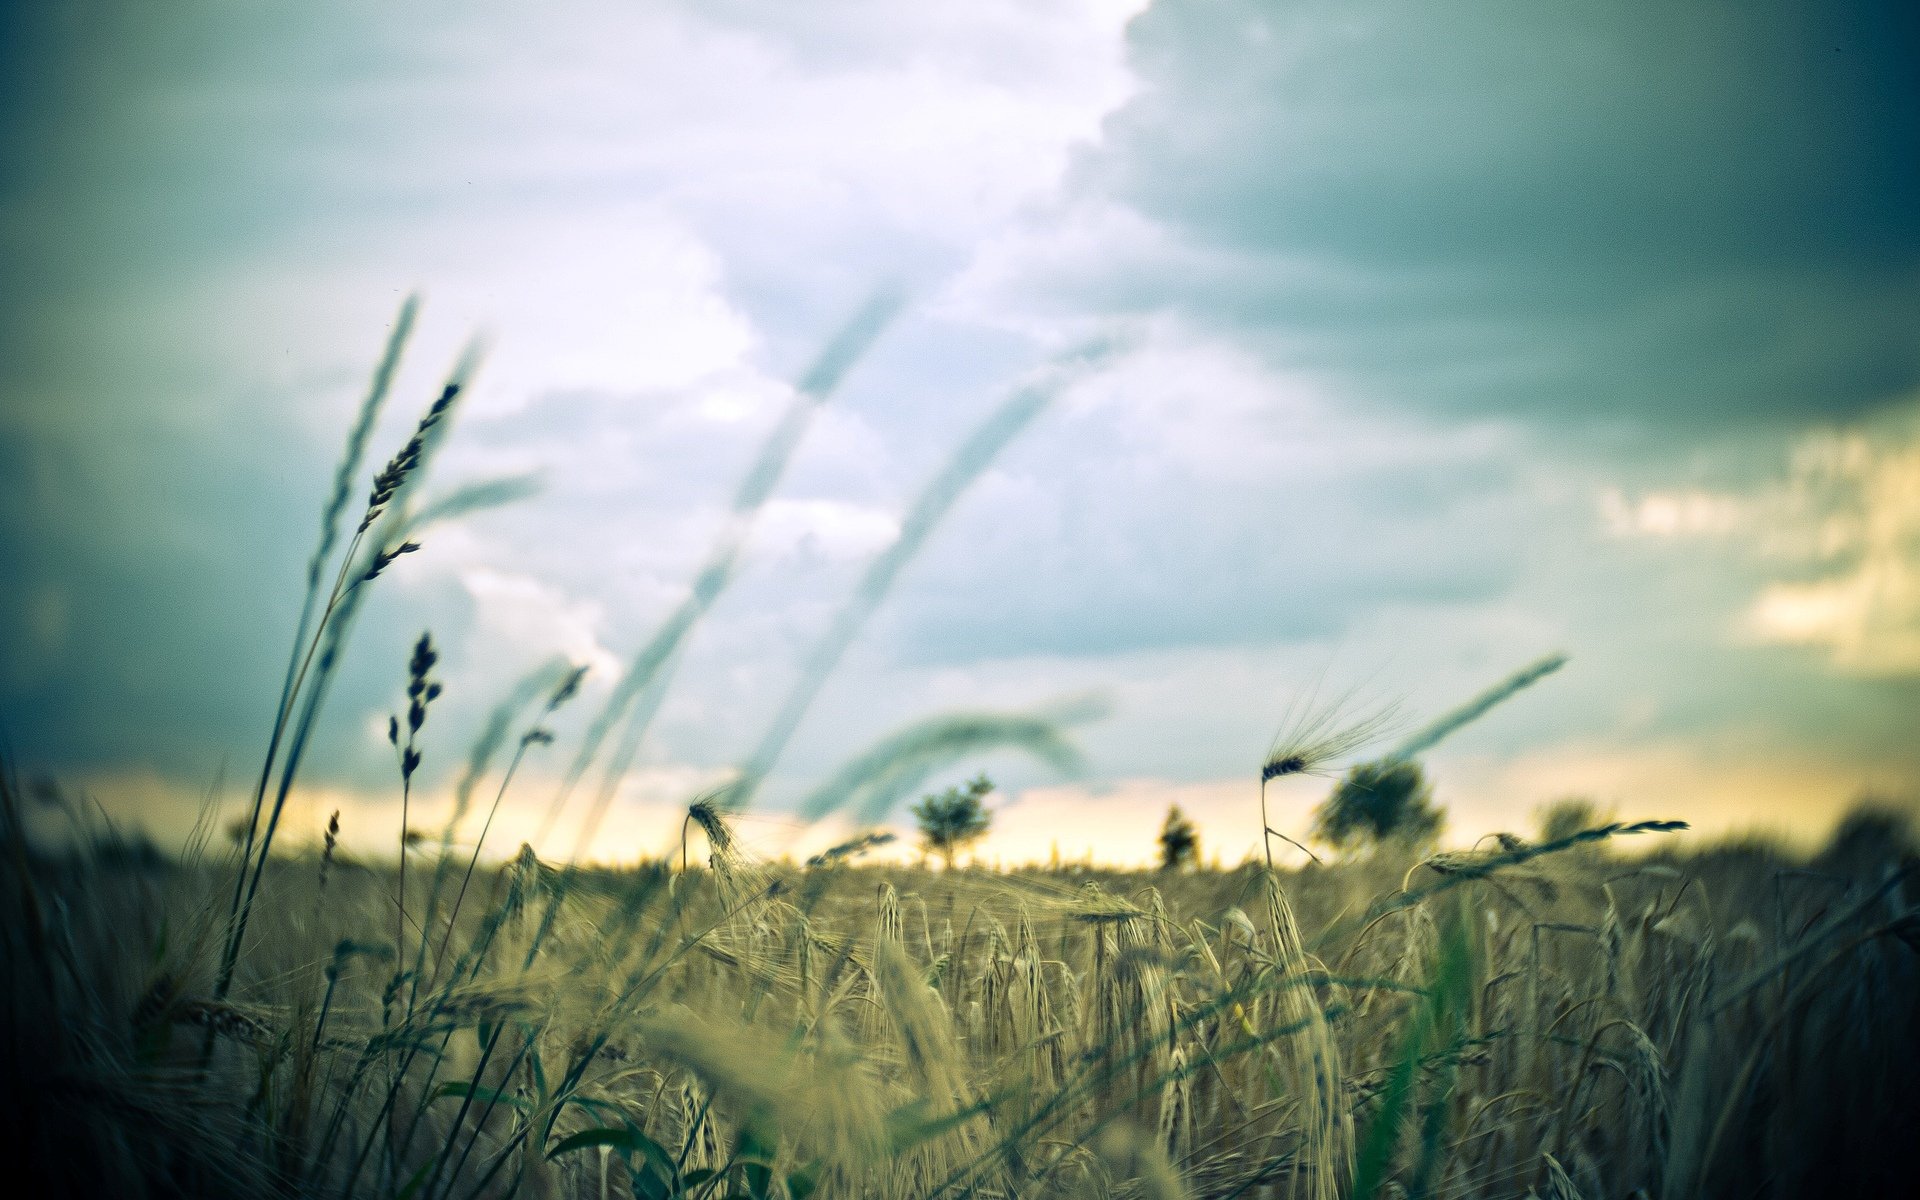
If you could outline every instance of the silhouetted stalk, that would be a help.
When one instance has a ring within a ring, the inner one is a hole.
[[[480,1055],[461,1105],[451,1125],[448,1139],[439,1152],[431,1172],[424,1180],[419,1193],[426,1200],[432,1200],[439,1183],[440,1176],[472,1104],[476,1092],[481,1088],[485,1070],[499,1041],[504,1025],[492,1031]],[[486,1106],[475,1123],[473,1131],[449,1179],[449,1186],[458,1179],[473,1148],[497,1104],[499,1091],[493,1088]],[[531,1040],[525,1040],[502,1074],[503,1081],[510,1077],[531,1045]]]
[[[337,539],[339,519],[351,495],[353,482],[418,312],[418,296],[409,296],[402,306],[368,392],[361,405],[336,471],[333,491],[323,512],[321,537],[308,566],[308,583],[296,628],[266,754],[249,813],[234,893],[228,916],[229,926],[236,919],[242,898],[242,890],[254,849],[259,817],[274,764],[301,681],[327,619],[338,599],[348,564],[352,563],[362,531],[357,531],[347,551],[320,620],[320,629],[309,631],[326,562]],[[216,989],[217,996],[224,996],[226,975],[223,963],[222,983]]]
[[[406,889],[411,781],[421,762],[418,738],[430,705],[441,694],[441,685],[430,676],[438,658],[429,634],[423,632],[415,646],[409,662],[407,737],[404,746],[400,742],[398,717],[389,717],[388,738],[398,755],[402,781],[402,810],[400,823],[395,952],[397,970],[405,970],[404,931],[407,914]],[[411,1016],[418,997],[420,978],[416,969],[409,994],[407,1013]],[[423,953],[428,931],[422,926],[421,948]]]
[[[433,978],[437,980],[461,909],[491,824],[526,752],[529,740],[522,738],[505,772],[476,842],[454,900],[446,917],[446,925],[433,964]]]
[[[237,908],[216,979],[215,1000],[225,998],[243,945],[247,924],[285,804],[337,665],[366,584],[376,578],[399,557],[418,549],[418,543],[399,539],[407,524],[403,501],[423,473],[453,413],[474,363],[475,350],[468,348],[453,375],[417,425],[414,434],[374,480],[367,506],[342,564],[334,592],[316,630],[292,694],[298,697],[304,684],[304,701],[283,761],[273,806],[249,874]],[[371,553],[363,560],[357,555],[366,533],[377,525],[380,534]],[[307,664],[313,664],[316,674],[306,683]]]

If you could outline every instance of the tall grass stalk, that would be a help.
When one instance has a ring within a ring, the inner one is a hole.
[[[260,816],[280,745],[319,635],[312,629],[326,568],[339,537],[340,520],[344,514],[372,432],[384,404],[418,314],[419,296],[411,294],[402,304],[367,393],[358,410],[335,473],[333,489],[323,510],[320,537],[308,565],[306,587],[292,642],[265,755],[248,812],[228,920],[237,926],[247,875],[246,865],[253,860]],[[319,615],[322,629],[336,605],[361,532],[356,531]],[[231,954],[222,963],[217,995],[223,997],[230,982]]]
[[[286,803],[367,585],[400,555],[419,548],[405,538],[410,516],[407,506],[450,424],[477,360],[477,347],[469,347],[406,443],[374,481],[364,513],[342,558],[336,581],[310,639],[289,697],[304,696],[280,765],[279,781],[265,827],[251,861],[240,863],[246,884],[233,913],[215,990],[216,1000],[226,997],[245,939],[248,921]],[[257,821],[259,805],[256,801],[252,821]],[[312,680],[306,678],[310,665],[314,668]],[[265,770],[272,771],[271,753]]]

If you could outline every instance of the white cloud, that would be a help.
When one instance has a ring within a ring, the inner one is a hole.
[[[550,583],[529,576],[476,567],[461,573],[460,582],[474,599],[477,611],[470,653],[476,663],[504,660],[517,664],[533,665],[557,653],[576,665],[586,665],[595,681],[613,678],[622,666],[616,656],[600,642],[599,629],[603,619],[599,605],[570,598]]]
[[[1600,507],[1608,532],[1617,537],[1673,537],[1730,534],[1749,523],[1745,507],[1738,498],[1699,490],[1648,493],[1631,500],[1619,488],[1609,488],[1601,494]]]
[[[845,561],[867,558],[889,544],[899,532],[899,519],[891,510],[834,499],[781,498],[770,501],[760,515],[758,541],[777,560],[795,557]]]

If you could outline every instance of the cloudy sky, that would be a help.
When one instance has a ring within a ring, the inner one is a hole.
[[[923,490],[995,408],[1036,383],[1048,402],[978,474],[883,596],[779,758],[746,825],[765,853],[807,844],[795,805],[839,765],[898,727],[950,711],[1076,712],[1077,772],[1005,751],[956,763],[931,784],[987,767],[1003,785],[988,856],[1146,858],[1166,804],[1178,801],[1228,862],[1257,843],[1256,768],[1288,705],[1343,696],[1417,724],[1551,650],[1572,664],[1428,756],[1454,841],[1527,824],[1540,801],[1582,793],[1625,815],[1814,833],[1857,796],[1920,793],[1920,18],[1902,3],[1062,0],[249,5],[68,2],[5,6],[0,48],[0,716],[22,771],[59,777],[165,837],[183,829],[211,788],[234,805],[261,756],[338,450],[406,294],[425,301],[363,475],[397,448],[470,337],[485,337],[485,360],[424,492],[535,472],[536,496],[436,526],[372,587],[294,803],[301,837],[337,807],[358,842],[390,840],[398,803],[385,715],[402,703],[407,646],[431,627],[447,689],[426,727],[425,792],[442,803],[485,716],[522,676],[558,654],[593,668],[580,698],[518,784],[503,843],[534,831],[582,734],[729,528],[729,504],[817,353],[876,294],[904,304],[809,424],[715,605],[694,628],[592,850],[628,859],[673,837],[672,809],[746,760]],[[1277,824],[1300,833],[1325,781],[1282,793]],[[563,854],[589,785],[543,850]],[[1062,368],[1094,339],[1105,356]]]

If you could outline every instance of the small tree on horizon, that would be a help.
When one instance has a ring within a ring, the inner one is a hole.
[[[953,869],[958,852],[983,839],[990,825],[991,818],[982,801],[995,789],[992,781],[983,773],[966,784],[937,794],[928,794],[909,810],[918,822],[923,852],[940,855],[947,869]]]
[[[1198,829],[1176,804],[1169,809],[1159,837],[1162,870],[1174,870],[1198,865],[1200,852]]]
[[[1341,851],[1396,842],[1418,848],[1429,846],[1437,839],[1445,817],[1433,802],[1431,787],[1418,763],[1410,760],[1385,760],[1358,764],[1350,770],[1315,814],[1313,836]]]

